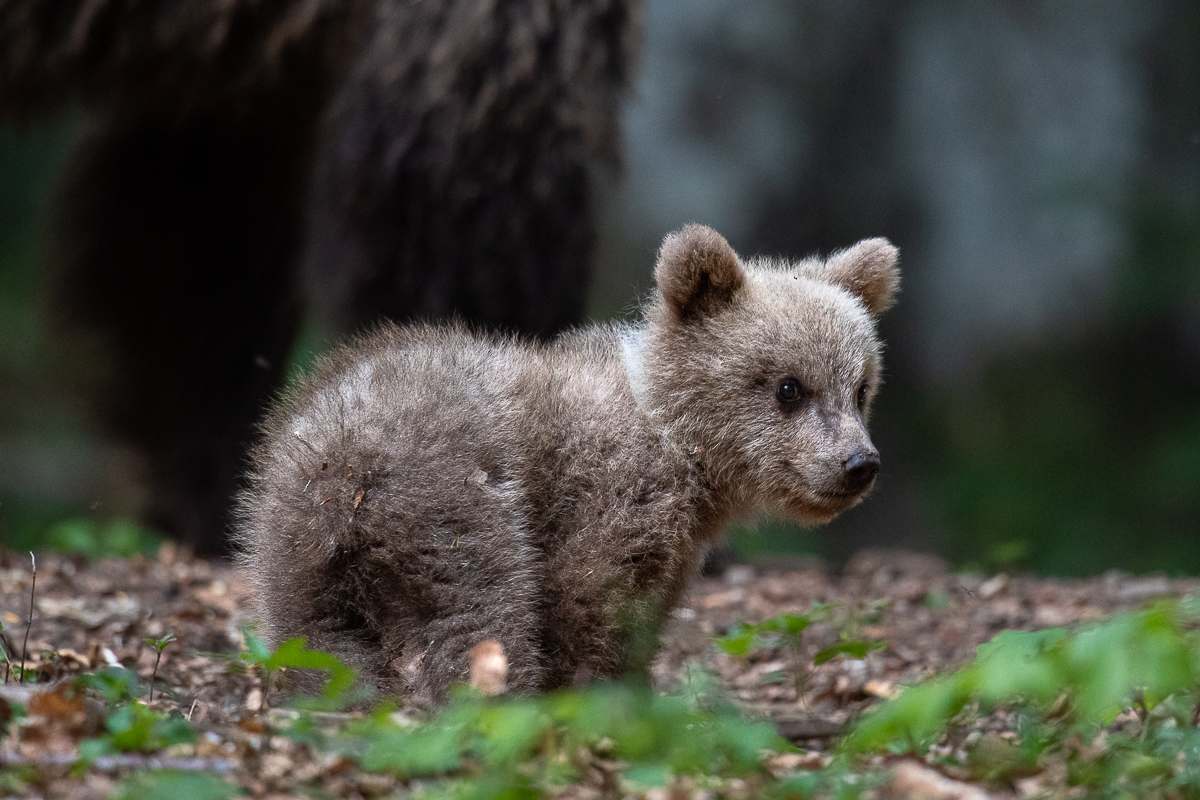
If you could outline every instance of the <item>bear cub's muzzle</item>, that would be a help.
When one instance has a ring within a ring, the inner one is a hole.
[[[856,452],[848,458],[844,464],[843,484],[847,494],[861,494],[870,488],[880,468],[880,458],[877,451],[864,448]]]

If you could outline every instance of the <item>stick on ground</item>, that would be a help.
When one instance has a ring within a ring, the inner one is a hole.
[[[24,684],[26,659],[27,653],[27,646],[34,610],[34,595],[36,584],[36,558],[32,550],[30,553],[32,565],[32,575],[29,612],[27,626],[22,647],[20,684]]]

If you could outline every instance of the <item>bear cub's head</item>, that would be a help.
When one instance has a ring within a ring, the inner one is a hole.
[[[681,447],[700,462],[710,485],[741,510],[764,504],[807,522],[823,522],[859,502],[874,483],[881,459],[866,430],[870,407],[881,380],[881,344],[876,331],[876,318],[891,305],[898,287],[897,249],[884,239],[867,239],[823,261],[814,259],[793,263],[763,259],[742,261],[722,236],[704,226],[690,225],[664,239],[655,272],[657,292],[639,348],[636,382],[641,401]]]

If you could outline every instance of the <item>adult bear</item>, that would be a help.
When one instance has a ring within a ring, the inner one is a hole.
[[[89,398],[106,430],[143,453],[149,484],[147,520],[207,554],[226,547],[226,515],[253,426],[278,383],[306,304],[311,302],[328,333],[349,332],[382,315],[398,320],[456,315],[469,322],[546,337],[582,319],[594,226],[589,183],[594,165],[616,163],[618,101],[632,70],[640,0],[192,0],[185,2],[10,0],[0,5],[0,113],[16,122],[83,103],[89,127],[72,156],[57,205],[53,250],[59,269],[56,310],[103,337],[112,356],[108,378]]]

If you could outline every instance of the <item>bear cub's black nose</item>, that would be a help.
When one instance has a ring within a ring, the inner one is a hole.
[[[856,492],[865,489],[874,479],[880,468],[880,460],[878,452],[863,449],[853,454],[845,463],[844,467],[846,484],[849,491]]]

